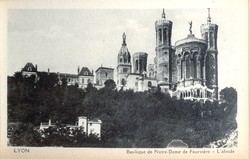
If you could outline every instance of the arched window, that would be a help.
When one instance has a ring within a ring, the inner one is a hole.
[[[152,87],[152,82],[150,81],[148,81],[148,87]]]
[[[212,56],[214,55],[208,54],[206,58],[206,79],[208,84],[214,84],[215,78],[215,58]]]
[[[183,59],[181,62],[181,79],[185,77],[185,72],[184,74],[185,70],[184,72],[185,68],[185,61]]]
[[[141,58],[139,61],[139,73],[142,73],[143,71],[143,63]]]
[[[198,55],[195,53],[193,61],[193,65],[194,73],[193,74],[194,78],[195,78],[199,77],[197,75],[197,69],[200,69],[196,67],[199,67],[197,66],[198,60]]]
[[[189,55],[186,55],[185,59],[186,61],[186,78],[190,78],[190,60]]]
[[[167,37],[167,30],[168,29],[164,28],[163,33],[163,39],[164,43],[166,43]]]
[[[106,71],[105,74],[106,78],[108,75],[108,73]]]
[[[162,40],[162,29],[159,29],[159,35],[158,33],[159,39],[160,43]]]
[[[198,88],[197,93],[197,97],[200,97],[200,90]]]
[[[88,75],[88,72],[86,71],[85,70],[84,75]]]
[[[210,48],[211,47],[213,47],[213,32],[210,32],[209,39]]]
[[[136,71],[138,71],[138,60],[136,60]]]
[[[205,39],[207,43],[208,41],[208,33],[206,31],[205,35]]]
[[[122,85],[124,86],[126,84],[125,79],[122,79],[121,82]]]

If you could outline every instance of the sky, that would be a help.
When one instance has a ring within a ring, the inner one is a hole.
[[[83,67],[87,67],[91,70],[95,71],[99,66],[116,68],[117,64],[117,56],[122,44],[122,35],[125,31],[127,38],[127,46],[131,54],[138,52],[144,52],[148,53],[148,64],[152,63],[155,56],[156,39],[155,34],[155,21],[161,19],[162,8],[157,9],[12,9],[8,10],[7,27],[7,74],[12,75],[23,68],[28,61],[38,66],[38,71],[47,71],[49,67],[51,72],[71,73],[76,75],[78,66]],[[212,23],[219,25],[218,34],[218,49],[219,85],[220,89],[229,86],[236,87],[239,85],[238,78],[238,74],[241,69],[240,55],[245,51],[241,40],[244,35],[240,30],[240,26],[244,25],[240,17],[241,13],[239,9],[235,9],[211,8],[210,13],[211,13]],[[186,38],[189,33],[189,26],[188,22],[192,21],[192,30],[197,38],[201,38],[200,30],[200,26],[207,22],[207,8],[200,9],[165,9],[166,19],[173,21],[172,34],[172,46],[178,40]]]

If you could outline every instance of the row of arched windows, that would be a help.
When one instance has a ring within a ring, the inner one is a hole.
[[[212,98],[212,93],[206,90],[205,91],[198,89],[193,89],[195,90],[191,90],[185,91],[180,93],[180,99],[183,99],[191,97],[192,98]]]

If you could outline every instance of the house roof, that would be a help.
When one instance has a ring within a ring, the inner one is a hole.
[[[62,79],[64,77],[69,78],[69,77],[73,78],[77,78],[77,75],[75,74],[61,73],[59,73],[59,75]]]
[[[87,67],[82,67],[81,71],[79,72],[78,76],[93,76],[93,75]]]
[[[35,72],[37,71],[37,68],[35,67],[34,66],[31,62],[28,62],[24,67],[22,70],[22,71]]]

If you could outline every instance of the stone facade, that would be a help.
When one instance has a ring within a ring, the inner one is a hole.
[[[172,26],[172,22],[170,20],[166,20],[165,17],[165,12],[163,11],[162,15],[162,19],[158,20],[155,22],[156,40],[156,49],[155,47],[156,53],[156,78],[158,83],[162,86],[171,86],[172,82],[172,75],[173,69],[172,65],[173,63],[172,58],[174,55],[174,51],[171,45]]]
[[[130,73],[126,78],[126,90],[134,90],[135,92],[139,92],[148,91],[157,87],[157,83],[155,78],[151,78],[143,76],[142,74],[134,73]]]
[[[97,86],[104,87],[104,84],[106,80],[110,79],[114,80],[114,70],[113,68],[101,67],[100,67],[95,71],[96,75],[96,81],[95,85]]]
[[[120,89],[127,90],[134,90],[135,92],[140,91],[148,91],[152,89],[157,87],[157,83],[155,78],[147,76],[148,72],[147,71],[147,60],[148,54],[144,52],[137,52],[133,54],[133,72],[131,71],[132,67],[130,62],[131,60],[130,54],[127,47],[126,42],[126,37],[124,33],[123,35],[123,42],[122,47],[119,52],[118,55],[117,77],[117,89],[120,90]],[[151,70],[154,69],[154,65],[150,65],[153,67]],[[154,76],[153,73],[152,76]]]
[[[127,47],[126,40],[126,36],[124,32],[122,37],[123,39],[123,41],[122,46],[118,54],[118,58],[117,73],[117,85],[118,91],[126,85],[126,78],[129,73],[131,73],[132,66],[131,63],[131,56],[129,51]]]
[[[81,71],[79,72],[77,76],[78,80],[78,84],[80,88],[87,88],[87,87],[89,83],[94,84],[94,77],[93,72],[89,72],[91,71],[86,67],[82,67]]]
[[[171,42],[172,28],[173,22],[166,19],[165,13],[163,9],[162,18],[155,22],[156,40],[156,55],[154,59],[154,64],[149,64],[147,68],[147,53],[135,53],[133,56],[133,72],[126,74],[126,79],[125,88],[129,89],[133,89],[136,91],[144,91],[148,89],[141,89],[146,88],[142,81],[146,81],[147,77],[153,84],[156,80],[156,86],[161,88],[162,91],[168,93],[181,99],[211,100],[218,100],[218,70],[217,57],[218,53],[217,46],[217,38],[218,26],[211,23],[210,12],[208,15],[207,23],[201,25],[201,39],[197,38],[192,33],[192,22],[189,22],[190,26],[189,31],[190,32],[186,38],[179,40],[173,46]],[[118,68],[120,64],[118,60]],[[119,58],[120,52],[118,56]]]

